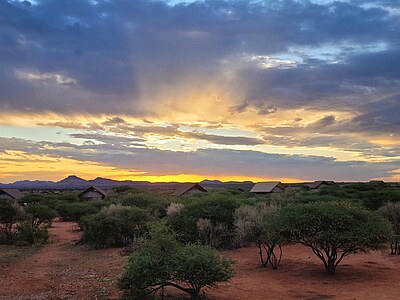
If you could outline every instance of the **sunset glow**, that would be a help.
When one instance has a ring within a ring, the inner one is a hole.
[[[7,37],[0,45],[0,182],[5,183],[26,179],[59,180],[71,173],[87,179],[102,177],[114,179],[159,182],[216,179],[223,181],[256,181],[275,180],[294,182],[321,179],[343,181],[366,181],[372,179],[399,180],[400,156],[400,88],[399,43],[400,22],[395,3],[370,1],[373,5],[363,5],[356,1],[173,1],[81,1],[62,5],[54,1],[10,1],[0,3],[1,36]]]

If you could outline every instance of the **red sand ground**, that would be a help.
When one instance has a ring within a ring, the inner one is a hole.
[[[284,248],[284,257],[279,270],[260,269],[256,248],[250,247],[234,251],[227,251],[222,254],[237,260],[235,267],[236,276],[228,283],[207,291],[208,298],[218,300],[245,299],[257,300],[274,299],[306,299],[310,300],[325,299],[400,299],[400,273],[398,269],[400,262],[400,256],[393,256],[380,252],[372,252],[368,254],[358,254],[345,259],[335,276],[325,275],[322,264],[311,254],[310,250],[302,246],[289,246]],[[74,223],[64,222],[55,222],[51,232],[53,236],[53,242],[31,256],[8,265],[0,265],[0,299],[14,300],[31,299],[117,299],[122,293],[116,288],[117,279],[122,273],[128,257],[120,255],[120,249],[91,250],[84,246],[77,246],[73,244],[79,237],[79,233],[73,231]]]

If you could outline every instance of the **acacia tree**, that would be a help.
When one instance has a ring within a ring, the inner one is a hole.
[[[379,249],[390,237],[392,233],[389,223],[377,214],[361,208],[351,206],[347,204],[335,202],[329,202],[325,203],[314,203],[289,205],[282,210],[280,216],[284,234],[296,241],[312,249],[313,253],[323,262],[325,269],[328,274],[335,274],[337,267],[345,257],[353,253],[361,252],[365,252],[371,249]]]
[[[380,208],[379,208],[378,212],[387,219],[391,224],[395,234],[394,235],[392,240],[390,244],[391,250],[391,255],[396,254],[400,255],[400,203],[388,202],[387,202]]]

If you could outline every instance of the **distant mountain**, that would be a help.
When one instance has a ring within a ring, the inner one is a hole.
[[[24,189],[38,189],[42,188],[47,187],[47,188],[52,186],[56,183],[52,181],[41,181],[37,180],[33,181],[27,180],[23,180],[21,181],[17,181],[12,184],[0,184],[0,188],[7,188],[5,187]]]
[[[62,180],[57,182],[56,185],[61,186],[70,186],[83,185],[87,184],[87,182],[86,180],[81,178],[74,175],[71,175],[66,178]]]
[[[19,181],[9,184],[0,184],[0,188],[15,188],[24,190],[35,189],[57,189],[61,190],[66,189],[84,189],[90,186],[96,186],[108,189],[118,186],[124,185],[136,187],[144,187],[157,189],[172,188],[178,184],[177,182],[163,183],[152,183],[145,181],[133,181],[129,180],[121,181],[98,177],[92,180],[86,180],[74,175],[71,175],[57,182],[49,181],[33,181],[27,180]],[[231,187],[248,187],[253,185],[252,181],[240,182],[233,181],[229,182],[222,182],[218,180],[203,180],[200,184],[206,188]]]

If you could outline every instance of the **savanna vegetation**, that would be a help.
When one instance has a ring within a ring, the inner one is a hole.
[[[131,255],[120,285],[128,299],[138,295],[144,299],[161,293],[166,287],[178,289],[193,298],[199,297],[204,289],[228,280],[233,276],[232,262],[218,255],[218,250],[257,245],[254,255],[259,257],[261,267],[277,270],[285,257],[285,244],[301,244],[309,248],[311,253],[320,259],[327,273],[333,275],[344,258],[352,254],[382,248],[390,244],[390,254],[400,254],[400,189],[378,184],[369,183],[328,186],[316,191],[304,187],[290,188],[281,194],[270,194],[260,197],[255,197],[247,191],[240,189],[215,190],[190,196],[173,197],[164,191],[153,191],[128,187],[118,187],[103,200],[81,201],[77,193],[67,192],[56,195],[42,194],[28,195],[18,203],[0,202],[0,242],[9,244],[46,242],[48,238],[47,230],[53,218],[57,216],[66,221],[77,221],[82,231],[82,242],[93,248],[120,247],[130,246]]]

